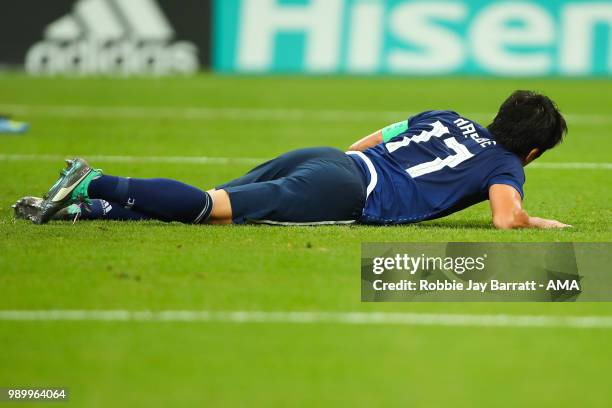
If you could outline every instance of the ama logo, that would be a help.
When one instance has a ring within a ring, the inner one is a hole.
[[[28,73],[49,75],[58,74],[117,74],[122,75],[143,74],[164,75],[196,72],[199,66],[197,46],[189,42],[181,41],[172,42],[176,34],[171,25],[155,0],[77,0],[71,13],[58,19],[44,29],[44,39],[31,47],[26,54],[25,66]]]

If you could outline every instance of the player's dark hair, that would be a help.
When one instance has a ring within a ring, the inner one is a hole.
[[[526,157],[532,149],[538,148],[541,153],[554,147],[562,141],[563,137],[567,132],[567,125],[556,104],[548,97],[532,91],[517,90],[504,101],[492,123],[487,127],[497,142],[505,148],[522,158]]]

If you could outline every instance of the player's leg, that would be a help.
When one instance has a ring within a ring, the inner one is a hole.
[[[231,183],[221,186],[224,192],[210,194],[197,188],[174,180],[164,179],[133,179],[102,175],[101,171],[92,169],[83,159],[69,161],[67,170],[62,171],[62,176],[50,189],[40,211],[35,218],[35,223],[44,223],[50,220],[56,212],[70,202],[97,199],[118,203],[120,207],[127,207],[157,220],[198,223],[207,221],[213,210],[213,198],[217,200],[211,222],[222,223],[231,220],[240,223],[249,220],[265,220],[290,222],[346,221],[342,218],[355,218],[354,211],[360,212],[363,202],[363,180],[359,170],[351,159],[337,149],[319,148],[292,152],[255,169],[250,174],[251,184]],[[256,181],[275,178],[268,181]]]
[[[366,183],[360,171],[354,162],[342,152],[331,148],[324,159],[310,159],[296,167],[285,176],[277,179],[236,186],[229,186],[215,192],[213,198],[215,203],[209,222],[230,222],[238,223],[251,222],[262,222],[274,224],[288,224],[349,223],[359,218],[365,201]]]
[[[212,200],[208,193],[197,188],[175,180],[159,178],[155,179],[138,179],[103,175],[91,181],[87,189],[88,196],[93,199],[97,198],[117,203],[122,207],[131,209],[155,219],[166,221],[177,221],[185,223],[198,223],[207,218],[212,206]]]

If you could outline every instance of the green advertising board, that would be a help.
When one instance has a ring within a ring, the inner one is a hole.
[[[508,1],[465,0],[459,1],[361,0],[215,0],[214,7],[213,69],[222,72],[274,73],[280,72],[317,74],[324,73],[428,75],[468,74],[506,76],[609,76],[612,72],[612,1],[562,1],[558,0]]]

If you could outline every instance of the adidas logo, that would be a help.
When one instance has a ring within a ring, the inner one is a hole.
[[[103,215],[107,215],[112,209],[113,208],[111,204],[107,201],[103,200],[100,200],[102,207]]]
[[[155,0],[78,0],[74,5],[72,13],[53,22],[45,28],[43,41],[36,43],[27,51],[25,64],[26,70],[33,74],[118,74],[122,75],[143,74],[165,75],[180,73],[192,73],[198,70],[199,66],[197,47],[192,43],[183,41],[171,42],[175,36],[175,32]]]

